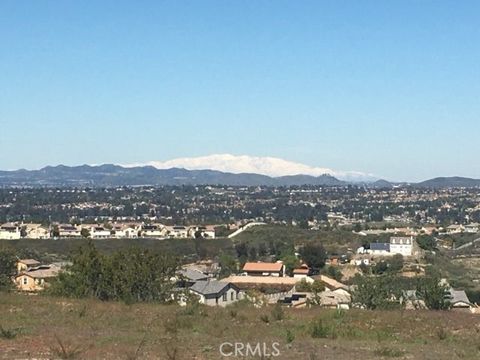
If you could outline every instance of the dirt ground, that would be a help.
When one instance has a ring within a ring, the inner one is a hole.
[[[264,358],[321,360],[328,359],[425,359],[440,360],[480,358],[480,316],[467,313],[423,311],[373,311],[352,310],[341,312],[317,308],[299,310],[285,309],[278,314],[270,307],[256,309],[247,304],[240,304],[224,309],[199,306],[183,308],[173,305],[105,303],[94,300],[76,300],[14,294],[0,294],[0,359],[246,359]]]

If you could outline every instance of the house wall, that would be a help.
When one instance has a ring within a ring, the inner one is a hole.
[[[393,254],[400,254],[404,256],[411,256],[412,254],[412,245],[404,244],[390,244],[390,252]]]
[[[28,232],[27,234],[27,238],[34,239],[46,239],[50,238],[50,234],[49,230],[42,228],[37,228],[39,229],[34,229]]]
[[[17,288],[22,291],[36,291],[43,290],[44,286],[44,280],[42,279],[35,279],[29,276],[24,275],[20,275],[14,280],[16,280]]]
[[[200,299],[199,300],[200,303],[210,306],[219,306],[224,307],[235,302],[239,300],[244,296],[242,294],[239,290],[238,293],[235,289],[231,288],[225,292],[226,296],[226,300],[224,300],[223,294],[217,297],[208,297],[208,298],[202,295],[199,295]]]
[[[21,235],[19,230],[14,232],[2,230],[0,230],[0,239],[12,240],[16,240],[21,238]]]

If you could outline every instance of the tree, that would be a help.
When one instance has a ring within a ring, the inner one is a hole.
[[[357,275],[354,280],[356,287],[352,294],[352,303],[369,310],[384,309],[392,309],[402,307],[401,299],[404,291],[400,285],[392,275],[371,276],[359,276]]]
[[[88,229],[84,228],[82,228],[81,231],[81,236],[85,238],[89,238],[90,237],[90,233]]]
[[[237,263],[235,259],[235,258],[228,254],[222,253],[219,258],[220,273],[220,277],[227,277],[236,272],[237,270]]]
[[[253,261],[257,260],[257,251],[255,247],[251,247],[249,251],[249,255],[248,257],[250,261]]]
[[[13,284],[13,278],[16,273],[16,263],[17,259],[13,250],[7,249],[0,249],[0,290],[5,290],[11,288]]]
[[[341,281],[343,276],[342,272],[335,266],[328,266],[325,271],[326,275],[338,281]]]
[[[434,275],[435,276],[429,276],[419,280],[417,284],[417,288],[416,293],[418,298],[424,301],[427,308],[433,310],[445,310],[449,309],[451,305],[448,296],[448,285],[441,282],[439,277]]]
[[[172,300],[171,295],[175,284],[171,279],[176,275],[177,262],[174,258],[164,255],[137,248],[122,250],[108,256],[100,254],[94,246],[91,240],[72,257],[72,265],[64,272],[60,273],[49,289],[52,294],[76,298],[91,297],[103,300],[121,300],[128,303],[137,302],[167,302]]]
[[[392,256],[392,258],[388,261],[389,267],[388,265],[388,270],[391,272],[398,272],[402,270],[404,265],[404,260],[402,255],[400,254],[396,254]]]
[[[323,267],[325,263],[327,257],[326,252],[324,248],[321,244],[307,244],[301,248],[300,253],[302,259],[310,268],[315,269],[319,269]]]
[[[245,263],[248,258],[249,254],[249,248],[247,244],[245,243],[240,243],[236,245],[235,248],[237,255],[238,258],[241,263]]]
[[[286,274],[289,276],[293,276],[293,270],[299,266],[300,266],[300,262],[296,256],[292,254],[284,256],[281,260],[282,260],[285,267]]]
[[[436,241],[434,236],[424,235],[419,235],[416,240],[419,247],[423,249],[424,250],[432,251],[436,249]]]

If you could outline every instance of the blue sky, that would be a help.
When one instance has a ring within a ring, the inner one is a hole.
[[[3,1],[0,6],[0,169],[37,168],[48,164],[129,163],[222,153],[273,156],[317,166],[374,173],[392,180],[418,180],[436,176],[461,175],[480,178],[480,2],[476,1],[222,1]]]

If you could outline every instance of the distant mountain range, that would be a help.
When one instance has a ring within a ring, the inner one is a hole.
[[[318,176],[304,175],[289,175],[276,177],[252,173],[235,173],[212,170],[190,170],[179,168],[161,169],[151,166],[135,166],[127,167],[109,164],[95,166],[86,165],[78,166],[48,166],[39,170],[30,170],[0,171],[0,186],[56,186],[60,187],[73,186],[83,187],[87,186],[94,187],[154,185],[215,185],[240,186],[292,186],[311,185],[338,186],[350,184],[358,184],[376,188],[390,188],[401,183],[394,183],[383,180],[379,180],[367,182],[351,182],[340,180],[333,176],[328,174]],[[407,185],[420,188],[476,187],[480,187],[480,180],[458,177],[440,177],[434,179]]]
[[[431,188],[437,188],[460,187],[464,187],[468,188],[475,187],[480,187],[480,179],[476,179],[461,177],[438,177],[433,179],[428,180],[415,184],[416,187]]]
[[[236,174],[212,170],[188,170],[179,168],[163,169],[158,169],[152,166],[124,167],[117,165],[106,164],[98,166],[85,165],[72,167],[61,165],[54,167],[50,166],[37,170],[0,171],[0,186],[94,186],[153,185],[183,185],[187,184],[196,185],[219,184],[233,186],[249,186],[268,185],[273,186],[314,185],[325,185],[329,186],[342,185],[347,183],[329,175],[314,176],[304,175],[294,175],[277,177],[248,173]]]

